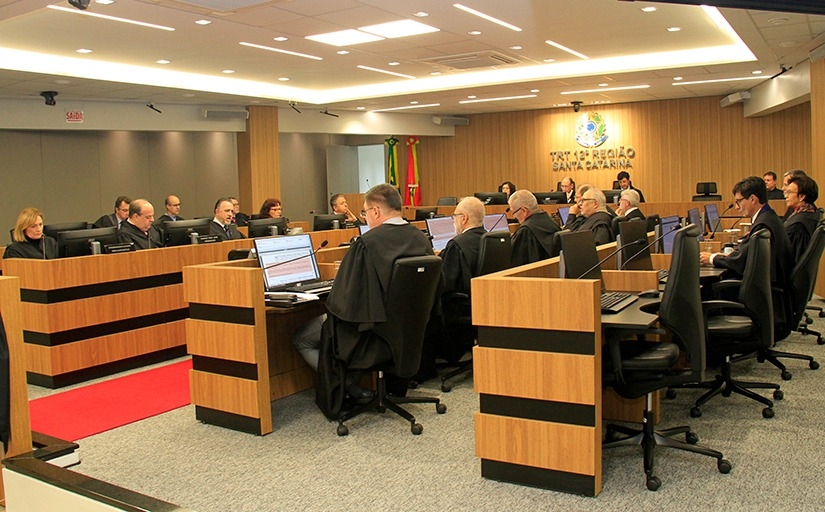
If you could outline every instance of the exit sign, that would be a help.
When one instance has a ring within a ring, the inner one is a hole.
[[[84,123],[84,112],[76,110],[66,111],[66,123]]]

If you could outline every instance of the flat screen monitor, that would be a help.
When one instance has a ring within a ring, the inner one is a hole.
[[[334,229],[334,221],[338,220],[338,228],[344,228],[346,221],[346,215],[342,214],[323,214],[313,216],[313,231],[318,231]]]
[[[264,282],[267,291],[275,291],[279,288],[291,285],[320,279],[320,273],[309,233],[299,235],[262,238],[258,238],[254,240],[255,249],[260,266],[263,271]]]
[[[555,192],[540,192],[534,193],[538,204],[553,204],[562,203],[566,202],[566,194],[563,192],[553,191]]]
[[[720,228],[720,219],[717,207],[717,204],[709,203],[704,206],[705,215],[705,219],[707,226],[707,230],[709,233],[713,233],[717,232]],[[697,226],[701,227],[697,222]]]
[[[617,245],[620,248],[618,270],[653,270],[650,248],[647,238],[646,222],[643,220],[632,220],[619,223],[619,235],[617,239]]]
[[[489,232],[500,230],[508,230],[508,222],[506,216],[506,214],[502,213],[496,214],[489,214],[485,215],[483,222],[484,229]]]
[[[475,192],[473,196],[480,200],[486,205],[507,205],[507,195],[503,192]]]
[[[174,246],[187,245],[191,243],[191,233],[196,233],[205,236],[209,235],[210,230],[209,226],[213,218],[201,218],[197,219],[172,221],[165,221],[163,225],[164,241],[167,247]]]
[[[687,210],[687,216],[688,224],[694,224],[701,229],[702,227],[699,209],[697,208],[692,208]],[[703,240],[703,235],[700,233],[698,240],[701,241]]]
[[[433,207],[429,208],[416,208],[415,213],[415,220],[418,221],[424,220],[428,218],[432,218],[437,216],[438,212],[437,211],[437,207]]]
[[[253,219],[249,220],[247,225],[249,238],[269,237],[273,234],[271,230],[273,226],[277,229],[275,234],[280,235],[286,234],[287,226],[287,219],[284,217],[279,217],[277,218],[269,218]]]
[[[60,232],[86,229],[90,226],[84,221],[54,224],[43,225],[43,234],[50,237],[57,239]]]
[[[560,259],[561,277],[575,279],[600,279],[602,291],[605,291],[593,232],[589,230],[582,231],[563,233],[560,237],[561,250]]]
[[[672,254],[673,246],[676,230],[678,230],[680,226],[680,220],[677,215],[672,216],[662,217],[660,220],[659,234],[660,238],[660,253],[668,254]]]
[[[99,242],[101,250],[103,246],[110,244],[114,244],[118,242],[118,235],[116,227],[106,227],[102,228],[98,228],[74,230],[59,232],[57,236],[59,257],[69,257],[89,255],[93,254],[91,242]]]
[[[618,203],[622,190],[612,189],[608,190],[601,190],[604,194],[606,199],[606,203],[611,204]]]
[[[451,217],[443,217],[428,219],[425,220],[427,228],[434,250],[437,251],[443,250],[451,239],[456,236],[454,227],[453,218]]]
[[[570,207],[568,206],[564,206],[566,207],[559,207],[557,211],[558,214],[562,222],[562,226],[566,225],[568,220],[570,211]]]

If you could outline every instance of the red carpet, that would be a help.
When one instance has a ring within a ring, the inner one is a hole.
[[[94,384],[30,401],[31,428],[35,431],[69,441],[74,441],[190,404],[188,372],[192,366],[191,360],[181,362]]]

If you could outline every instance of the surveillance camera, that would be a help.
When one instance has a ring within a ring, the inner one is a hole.
[[[53,106],[57,104],[55,98],[59,93],[55,91],[43,91],[39,94],[45,99],[45,104],[49,106]]]
[[[579,112],[583,103],[582,101],[572,101],[571,103],[573,107],[574,112]]]

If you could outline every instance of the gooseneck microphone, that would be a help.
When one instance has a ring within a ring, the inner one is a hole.
[[[591,267],[575,279],[581,279],[605,262],[617,254],[625,248],[629,246],[638,245],[642,245],[647,241],[644,239],[640,239],[633,242],[628,243],[612,252],[607,256]]]
[[[721,220],[724,215],[731,209],[734,207],[734,203],[731,203],[722,213],[717,220],[716,224],[713,228],[711,234],[710,232],[709,240],[713,240],[716,232],[721,224]]]
[[[627,264],[631,262],[636,257],[646,250],[650,248],[660,241],[663,238],[669,234],[679,229],[679,227],[675,226],[668,231],[662,234],[644,247],[634,254],[624,262],[622,264],[618,270],[623,270]],[[644,242],[644,239],[641,239],[636,242]]]
[[[324,240],[318,247],[311,252],[300,256],[283,261],[277,262],[266,266],[262,269],[266,270],[296,261],[301,259],[310,257],[328,245],[328,240]]]

